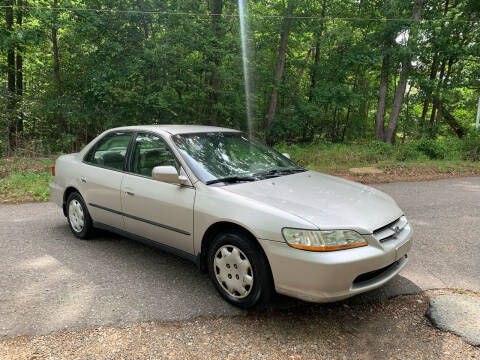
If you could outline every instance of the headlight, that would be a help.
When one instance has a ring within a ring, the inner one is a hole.
[[[368,245],[365,239],[357,232],[350,230],[341,230],[321,231],[284,228],[282,231],[283,236],[289,245],[295,248],[313,251],[330,251],[354,248]]]

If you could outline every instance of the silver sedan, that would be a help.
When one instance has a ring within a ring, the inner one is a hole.
[[[367,186],[304,169],[290,160],[288,154],[282,154],[239,131],[218,127],[165,125],[114,128],[101,134],[78,153],[60,156],[52,169],[54,180],[50,185],[52,198],[62,208],[74,235],[82,239],[90,238],[96,229],[108,230],[129,238],[159,247],[195,262],[201,270],[207,272],[220,294],[229,302],[244,308],[267,302],[275,292],[314,302],[330,302],[346,298],[378,287],[390,280],[406,265],[411,244],[412,229],[402,211],[388,195]]]

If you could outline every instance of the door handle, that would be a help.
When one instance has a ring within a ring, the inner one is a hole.
[[[126,194],[132,196],[136,195],[132,192],[130,191],[129,191],[125,191]]]
[[[86,181],[87,181],[85,177],[82,177],[80,178],[81,182],[86,183]]]

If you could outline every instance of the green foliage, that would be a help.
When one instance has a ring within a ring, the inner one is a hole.
[[[287,153],[302,166],[312,169],[322,169],[327,168],[346,169],[351,167],[368,166],[373,164],[396,161],[405,162],[426,162],[438,160],[442,160],[459,162],[463,160],[480,161],[480,136],[470,136],[462,140],[446,138],[435,140],[424,139],[411,141],[393,146],[380,142],[374,141],[362,144],[339,144],[325,143],[291,144],[282,143],[274,147],[280,152]]]
[[[368,144],[368,150],[379,157],[384,156],[388,157],[388,156],[392,154],[394,150],[393,146],[384,142],[378,141],[373,141],[369,143]]]
[[[53,160],[42,158],[30,158],[17,157],[13,158],[6,158],[0,159],[0,203],[13,203],[29,201],[48,201],[50,194],[48,184],[52,179],[50,170]]]
[[[469,136],[463,141],[462,148],[462,150],[464,154],[464,160],[480,161],[480,137],[478,134],[474,134]]]
[[[51,174],[47,173],[16,173],[4,178],[0,179],[0,202],[12,202],[35,201],[48,201],[50,194],[48,185],[51,180]]]
[[[296,144],[288,145],[283,143],[276,146],[277,150],[284,153],[289,153],[294,161],[298,162],[301,166],[312,169],[331,168],[333,167],[338,169],[352,167],[363,166],[378,162],[390,157],[393,151],[392,146],[385,147],[382,145],[368,143],[366,144],[340,144],[324,143]]]
[[[58,0],[59,11],[52,10],[52,1],[40,0],[28,4],[32,7],[23,13],[23,24],[8,32],[3,14],[0,18],[0,72],[4,80],[0,86],[0,155],[7,152],[7,144],[41,153],[76,151],[102,131],[115,126],[142,124],[205,124],[231,127],[243,130],[251,128],[257,136],[275,143],[325,141],[333,143],[370,141],[374,137],[380,73],[384,55],[389,54],[387,114],[389,113],[402,62],[408,52],[415,60],[415,68],[409,76],[410,96],[405,96],[397,129],[408,142],[426,137],[456,137],[455,125],[470,133],[474,122],[480,75],[478,34],[480,10],[469,0],[451,2],[426,0],[422,23],[411,23],[412,3],[399,0],[385,1],[296,0],[288,38],[285,68],[278,90],[277,110],[273,125],[267,128],[265,119],[274,82],[273,75],[278,60],[279,42],[286,1],[249,1],[249,12],[252,94],[253,119],[247,123],[237,2],[221,0],[204,1],[138,0]],[[24,87],[23,96],[8,94],[6,52],[13,47],[22,49]],[[425,142],[418,149],[405,150],[399,157],[414,158],[422,155],[441,159],[441,150],[437,145]],[[55,79],[52,46],[52,28],[58,29],[61,92]],[[373,144],[362,152],[362,157],[374,159],[396,151],[379,144]],[[432,110],[434,99],[442,103],[444,115],[448,110],[455,122],[448,122],[441,116],[436,119]],[[407,33],[422,33],[417,43],[408,46],[400,39]],[[20,117],[25,129],[21,131],[14,126]],[[386,51],[385,42],[393,38],[392,46]],[[209,16],[217,11],[223,16]],[[63,131],[60,119],[65,123]]]
[[[429,159],[426,156],[419,151],[415,143],[411,143],[401,147],[395,156],[395,159],[399,161],[416,161]]]
[[[420,152],[424,154],[430,159],[443,159],[448,151],[446,147],[441,143],[439,141],[435,141],[430,139],[421,139],[416,145],[416,149]]]

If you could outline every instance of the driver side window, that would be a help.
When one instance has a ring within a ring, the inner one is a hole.
[[[151,134],[143,134],[139,133],[136,137],[133,150],[130,167],[130,171],[133,173],[149,177],[151,177],[153,168],[157,166],[174,166],[177,170],[178,174],[180,167],[176,159],[167,145],[161,138]]]

